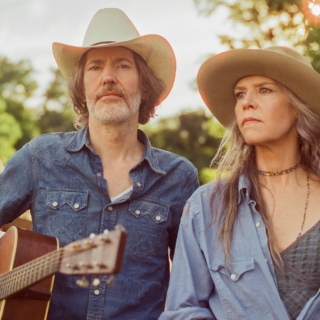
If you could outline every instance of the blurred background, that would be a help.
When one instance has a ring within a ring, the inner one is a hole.
[[[123,10],[133,22],[141,34],[160,34],[168,40],[176,53],[177,63],[177,75],[175,84],[170,95],[157,110],[158,116],[140,128],[148,134],[153,146],[171,151],[187,158],[198,168],[201,185],[213,180],[214,168],[210,169],[210,162],[216,151],[224,129],[208,112],[197,90],[195,79],[201,64],[210,56],[233,48],[263,48],[274,45],[284,45],[295,49],[306,56],[318,72],[320,71],[320,0],[224,0],[89,0],[1,0],[0,8],[0,171],[11,156],[26,143],[38,135],[58,131],[74,131],[72,108],[67,93],[66,83],[58,70],[52,54],[52,42],[60,42],[72,45],[81,45],[87,27],[95,12],[101,8],[110,7],[117,7]]]

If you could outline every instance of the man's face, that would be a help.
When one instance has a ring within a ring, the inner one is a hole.
[[[84,70],[84,82],[85,96],[89,114],[89,122],[91,118],[103,124],[117,124],[125,122],[135,116],[138,118],[138,113],[141,101],[140,83],[139,73],[137,69],[132,51],[122,47],[106,47],[104,48],[98,48],[90,50],[87,54],[87,59]]]

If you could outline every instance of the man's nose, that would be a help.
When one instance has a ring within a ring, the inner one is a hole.
[[[115,70],[112,67],[106,66],[103,71],[102,76],[102,81],[103,85],[110,84],[115,84],[117,81]]]

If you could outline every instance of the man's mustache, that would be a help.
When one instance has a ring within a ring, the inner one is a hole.
[[[107,95],[109,93],[111,93],[116,94],[125,99],[126,99],[126,93],[122,90],[112,85],[110,85],[103,88],[95,94],[95,101],[99,100],[102,96]]]

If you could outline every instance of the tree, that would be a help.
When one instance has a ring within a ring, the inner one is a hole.
[[[12,63],[6,58],[0,58],[0,142],[0,158],[4,164],[13,155],[15,151],[21,147],[32,138],[39,134],[39,132],[35,124],[36,120],[35,111],[25,108],[24,101],[31,96],[37,86],[32,77],[33,70],[29,61],[21,61],[17,63]]]
[[[205,110],[201,110],[190,112],[182,112],[181,114],[166,118],[159,119],[155,124],[142,126],[142,130],[146,132],[153,147],[160,148],[180,155],[186,158],[194,164],[198,170],[199,174],[199,179],[201,184],[212,181],[213,175],[213,171],[209,170],[210,163],[218,147],[220,139],[224,132],[224,128],[210,116],[206,115]]]
[[[245,27],[246,32],[244,37],[242,32],[240,37],[236,37],[228,35],[220,35],[221,43],[228,45],[229,49],[240,48],[263,48],[275,45],[285,45],[294,48],[309,59],[316,71],[320,72],[320,17],[315,15],[320,7],[312,0],[231,0],[227,1],[211,0],[194,0],[195,3],[200,13],[209,16],[220,7],[226,7],[229,11],[229,18],[233,20],[235,29],[239,26]]]
[[[74,130],[73,122],[74,116],[69,98],[67,92],[67,85],[66,81],[63,77],[59,69],[51,69],[54,77],[47,90],[44,95],[46,99],[44,105],[40,108],[39,112],[40,116],[38,124],[41,134],[53,132],[68,132]]]

